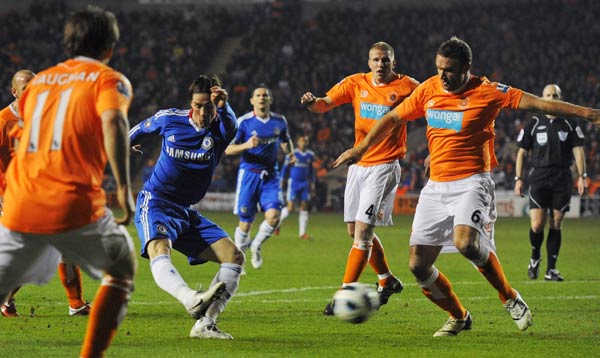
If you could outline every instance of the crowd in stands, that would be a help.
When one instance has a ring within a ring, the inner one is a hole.
[[[396,49],[397,71],[422,81],[435,74],[434,55],[438,45],[452,35],[460,36],[471,45],[474,55],[472,73],[540,95],[545,84],[555,83],[561,86],[565,100],[586,106],[600,107],[600,83],[598,61],[600,57],[600,23],[595,15],[600,13],[600,2],[593,0],[544,0],[510,1],[510,6],[500,6],[481,1],[436,8],[401,6],[369,7],[369,2],[332,3],[308,16],[299,16],[310,3],[277,0],[273,2],[235,10],[217,6],[173,7],[169,10],[146,10],[114,11],[119,19],[122,35],[110,65],[126,74],[133,84],[135,96],[130,113],[132,125],[154,113],[156,109],[187,105],[186,88],[195,75],[205,72],[223,39],[230,37],[241,37],[241,44],[233,54],[222,77],[237,115],[250,111],[249,96],[254,85],[263,82],[272,87],[274,98],[273,110],[286,115],[293,137],[304,135],[310,137],[310,145],[317,155],[316,169],[321,185],[331,174],[331,163],[345,149],[353,145],[353,113],[350,105],[322,115],[312,114],[298,105],[301,94],[309,90],[320,96],[346,76],[358,72],[368,72],[367,57],[369,46],[377,41],[386,41]],[[38,1],[25,12],[0,10],[0,59],[2,66],[0,81],[6,88],[16,69],[27,68],[37,71],[65,58],[58,40],[67,8],[59,2]],[[532,116],[522,112],[504,111],[496,122],[496,152],[501,165],[492,172],[499,188],[513,190],[517,133]],[[425,121],[419,120],[408,125],[412,144],[403,162],[402,186],[404,190],[418,192],[426,180],[423,169],[423,160],[428,154],[424,133]],[[584,124],[588,173],[592,180],[600,181],[600,131],[592,125]],[[215,178],[214,190],[233,191],[239,158],[226,157]],[[7,105],[12,100],[7,88],[0,93],[1,104]],[[147,157],[133,162],[140,173]]]

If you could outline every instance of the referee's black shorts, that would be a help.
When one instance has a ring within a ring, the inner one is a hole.
[[[530,186],[529,190],[530,204],[530,209],[554,209],[563,212],[569,211],[569,206],[572,193],[573,180],[570,168],[551,167],[545,168],[535,167],[528,177]]]

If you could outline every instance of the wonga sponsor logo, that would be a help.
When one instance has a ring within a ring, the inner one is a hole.
[[[462,128],[463,112],[440,110],[428,109],[426,112],[426,118],[429,126],[435,128],[449,129],[454,130],[458,133]]]
[[[360,117],[365,118],[379,120],[382,116],[389,112],[391,108],[388,106],[364,102],[360,102]]]

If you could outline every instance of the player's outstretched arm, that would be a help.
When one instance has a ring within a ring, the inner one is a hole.
[[[371,146],[382,141],[385,136],[393,130],[396,126],[400,125],[402,120],[395,114],[395,111],[391,111],[384,115],[376,125],[372,128],[364,139],[357,145],[353,148],[345,151],[334,161],[333,166],[335,168],[345,164],[349,165],[358,162]]]
[[[112,109],[104,111],[101,115],[104,140],[104,146],[112,171],[117,187],[117,199],[119,204],[123,211],[123,217],[115,220],[119,224],[127,225],[133,216],[135,206],[133,201],[130,176],[129,163],[129,156],[130,146],[128,134],[128,122],[120,110]]]
[[[322,97],[318,98],[312,92],[307,92],[301,96],[300,102],[302,106],[306,108],[310,111],[314,113],[324,113],[336,107],[333,102],[329,97]]]
[[[585,119],[597,125],[600,125],[600,109],[594,109],[592,108],[579,106],[571,103],[557,100],[550,100],[539,97],[526,92],[523,95],[518,107],[519,109],[534,112],[541,112],[547,114],[558,116],[577,117]]]

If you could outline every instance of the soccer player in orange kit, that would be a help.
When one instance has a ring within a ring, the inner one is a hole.
[[[18,107],[19,99],[30,80],[36,76],[31,70],[19,70],[13,76],[11,84],[11,92],[15,99],[12,103],[0,111],[0,217],[2,213],[3,199],[2,197],[6,188],[6,182],[4,178],[8,165],[14,154],[15,143],[18,139],[23,124],[18,112]],[[85,316],[89,314],[90,306],[83,298],[82,279],[80,270],[77,266],[67,262],[60,262],[58,267],[59,277],[65,289],[69,302],[69,315],[74,315]],[[4,303],[0,307],[0,312],[3,316],[10,317],[18,317],[19,314],[16,308],[14,297],[19,288],[17,286],[9,295]]]
[[[506,108],[542,112],[555,115],[582,117],[598,125],[600,121],[600,110],[582,107],[565,102],[543,99],[518,89],[471,74],[472,52],[467,43],[454,36],[438,48],[435,60],[438,74],[425,81],[401,104],[383,117],[365,138],[357,146],[342,153],[334,163],[334,167],[358,161],[370,147],[376,144],[390,131],[404,123],[424,116],[427,120],[427,137],[429,142],[431,178],[420,195],[412,228],[410,243],[409,266],[426,297],[451,315],[448,320],[433,336],[456,336],[460,331],[472,329],[472,318],[453,290],[450,282],[433,264],[444,246],[453,247],[474,264],[492,286],[497,290],[500,300],[520,330],[526,330],[532,323],[531,311],[518,292],[512,288],[505,275],[496,253],[493,239],[496,214],[493,182],[490,175],[493,152],[490,145],[494,137],[494,122],[500,110]]]
[[[354,240],[347,262],[342,287],[349,283],[358,281],[368,262],[378,275],[379,306],[386,304],[392,294],[401,292],[403,288],[402,282],[391,273],[380,238],[374,233],[375,227],[392,225],[392,212],[397,187],[400,180],[400,168],[399,159],[403,158],[406,151],[406,127],[402,125],[390,130],[380,142],[368,151],[360,161],[349,167],[344,197],[344,220],[347,224],[348,233]],[[396,64],[393,47],[384,42],[377,42],[370,47],[368,64],[371,72],[354,74],[345,78],[328,91],[325,97],[317,98],[310,91],[301,96],[301,103],[312,112],[325,113],[343,104],[352,103],[355,114],[355,144],[359,143],[383,115],[400,103],[417,87],[418,82],[409,76],[393,72]],[[333,315],[332,301],[325,306],[324,315]]]
[[[7,187],[5,198],[7,204],[0,224],[0,302],[13,288],[30,283],[44,284],[50,280],[62,256],[66,257],[91,276],[102,281],[94,300],[80,357],[102,357],[124,316],[133,286],[136,264],[133,242],[126,229],[118,224],[126,224],[131,220],[134,209],[129,170],[129,149],[127,113],[132,96],[131,85],[127,78],[107,65],[120,35],[115,15],[93,5],[71,14],[65,23],[63,41],[69,59],[39,73],[27,86],[19,102],[19,112],[23,116],[24,125],[19,145],[6,173]],[[106,206],[106,195],[101,186],[106,163],[110,163],[117,187],[117,200],[125,215],[116,221]]]

